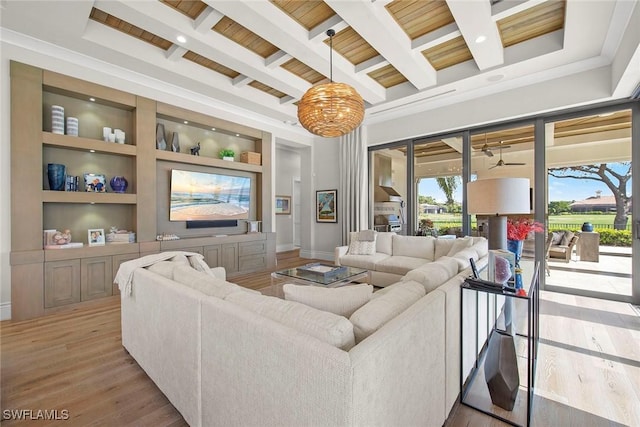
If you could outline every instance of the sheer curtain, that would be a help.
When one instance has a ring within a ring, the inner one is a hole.
[[[340,179],[340,198],[342,205],[342,244],[347,245],[350,232],[364,230],[369,228],[368,220],[369,216],[368,207],[368,158],[366,142],[366,132],[361,126],[352,132],[340,138],[341,154],[339,161]]]

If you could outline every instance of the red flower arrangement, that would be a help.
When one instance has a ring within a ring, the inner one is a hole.
[[[525,240],[527,236],[530,232],[543,232],[544,228],[543,224],[531,220],[527,218],[523,218],[513,219],[509,218],[507,221],[507,240]]]

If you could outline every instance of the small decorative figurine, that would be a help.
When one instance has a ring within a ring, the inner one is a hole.
[[[192,155],[199,156],[200,146],[200,142],[198,142],[196,146],[190,148],[190,151]]]

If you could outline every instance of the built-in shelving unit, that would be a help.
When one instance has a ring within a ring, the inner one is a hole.
[[[12,318],[17,320],[35,317],[76,303],[111,295],[118,290],[111,284],[121,262],[148,254],[168,250],[192,250],[203,254],[211,266],[224,265],[230,275],[270,268],[275,265],[275,234],[267,232],[248,235],[244,220],[231,229],[186,230],[185,223],[168,222],[169,199],[167,170],[173,169],[209,170],[251,177],[254,197],[250,219],[262,221],[264,231],[271,230],[271,135],[262,131],[118,90],[16,62],[11,62],[12,224]],[[88,246],[88,229],[103,229],[107,233],[112,226],[136,233],[136,243]],[[78,177],[78,191],[53,191],[49,189],[46,166],[50,163],[65,164],[67,175]],[[43,229],[71,230],[74,242],[84,242],[83,248],[44,249]],[[51,105],[64,106],[65,117],[78,117],[78,136],[52,133]],[[242,150],[262,153],[263,161],[261,165],[221,160],[217,154],[221,148],[233,148],[239,161]],[[84,174],[104,175],[106,192],[85,191]],[[123,144],[104,141],[104,127],[122,130],[126,136]],[[113,176],[124,176],[129,184],[124,194],[113,192],[108,183]],[[164,123],[168,150],[159,150],[156,146],[156,125]],[[157,242],[156,236],[166,232],[177,234],[182,239],[170,242]],[[173,132],[180,136],[180,152],[170,151]],[[191,155],[189,149],[201,142],[200,156]]]

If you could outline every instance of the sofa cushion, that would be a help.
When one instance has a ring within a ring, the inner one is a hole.
[[[477,253],[478,257],[478,259],[486,257],[488,254],[488,241],[486,238],[482,237],[472,237],[472,243],[473,241],[471,248]]]
[[[169,279],[173,279],[173,269],[177,264],[173,262],[169,261],[160,261],[145,267],[146,269]]]
[[[373,292],[373,286],[366,284],[362,284],[346,286],[335,288],[327,288],[316,286],[285,284],[283,288],[285,300],[296,301],[308,306],[324,311],[327,311],[348,318],[359,308],[370,300]]]
[[[354,329],[356,343],[360,342],[379,329],[385,324],[397,316],[421,298],[425,293],[423,285],[417,282],[409,281],[396,286],[370,301],[355,312],[349,319],[353,325]]]
[[[400,275],[404,275],[409,271],[431,261],[421,258],[406,256],[398,256],[394,255],[392,256],[380,261],[375,266],[375,271],[376,271]]]
[[[253,293],[260,293],[214,277],[204,272],[198,271],[187,265],[176,265],[173,270],[173,280],[179,283],[186,285],[207,295],[219,298],[224,299],[229,295],[236,292]]]
[[[394,288],[399,287],[403,288],[407,291],[415,293],[419,299],[423,294],[419,287],[414,286],[411,284],[407,286],[405,281],[400,281],[395,283],[381,289],[373,293],[371,300],[382,296],[389,292],[391,292]]]
[[[473,242],[471,236],[467,236],[462,238],[446,239],[436,239],[435,243],[434,260],[436,260],[443,256],[452,256],[456,253],[463,249],[467,248],[471,246]]]
[[[406,236],[394,235],[392,238],[392,242],[393,256],[404,256],[424,259],[432,261],[434,260],[435,238],[431,236],[424,237],[422,236]]]
[[[341,265],[365,269],[370,270],[375,270],[375,265],[385,259],[390,257],[389,255],[382,253],[377,253],[373,255],[349,255],[351,254],[343,255],[339,260]]]
[[[371,255],[375,254],[376,250],[376,238],[374,233],[374,238],[372,241],[366,240],[359,240],[359,232],[350,232],[350,241],[349,248],[347,253],[354,255]]]
[[[378,232],[376,238],[376,253],[382,253],[388,255],[392,255],[392,238],[397,234],[394,232]]]
[[[294,301],[288,301],[273,297],[243,293],[233,293],[226,298],[226,300],[303,333],[307,334],[336,347],[347,351],[355,344],[353,324],[343,317],[326,311],[322,311]]]
[[[458,263],[458,272],[466,268],[470,267],[470,263],[469,259],[473,258],[476,262],[479,258],[477,251],[472,247],[463,250],[455,254],[453,257]]]
[[[423,265],[408,272],[402,279],[402,281],[415,281],[421,283],[424,287],[427,294],[443,284],[451,278],[457,275],[459,270],[459,265],[457,260],[451,257],[443,256],[435,261]]]

